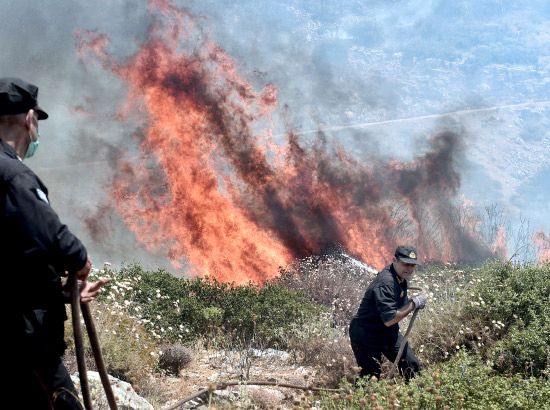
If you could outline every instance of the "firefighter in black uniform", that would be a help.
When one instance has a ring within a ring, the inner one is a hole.
[[[381,359],[382,354],[393,363],[397,356],[403,338],[399,331],[398,323],[417,308],[424,308],[427,301],[427,295],[423,292],[409,300],[407,294],[408,280],[412,275],[418,262],[418,255],[416,249],[411,246],[398,246],[395,252],[393,262],[378,274],[368,287],[357,312],[350,323],[349,332],[352,348],[358,365],[361,369],[360,376],[374,376],[379,379],[381,372]],[[422,369],[419,361],[407,343],[398,365],[400,372],[408,380]]]
[[[81,302],[86,303],[95,299],[101,288],[109,280],[104,278],[92,283],[85,282],[91,269],[91,262],[83,245],[59,219],[49,202],[47,189],[37,176],[23,162],[23,158],[32,157],[39,144],[38,121],[49,117],[37,104],[38,87],[17,78],[0,78],[0,268],[3,284],[3,294],[0,299],[4,345],[2,400],[14,403],[12,408],[29,409],[81,409],[74,386],[61,360],[66,346],[64,340],[65,303],[67,299],[63,286],[62,277],[68,272],[76,273],[81,285]]]

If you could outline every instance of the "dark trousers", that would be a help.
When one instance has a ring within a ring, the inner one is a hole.
[[[361,367],[360,377],[375,376],[380,379],[381,371],[381,362],[383,354],[392,364],[395,360],[404,337],[397,331],[393,332],[388,329],[375,329],[364,326],[356,320],[352,320],[349,330],[351,344],[358,366]],[[407,381],[416,375],[422,368],[420,363],[407,342],[398,364],[398,369]]]
[[[36,360],[31,363],[25,363],[24,359],[14,363],[10,359],[7,367],[11,377],[2,387],[4,399],[12,401],[17,409],[47,410],[84,410],[80,402],[74,385],[64,365],[59,357]]]

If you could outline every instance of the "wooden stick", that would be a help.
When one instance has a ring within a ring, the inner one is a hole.
[[[399,350],[395,360],[389,372],[386,377],[388,379],[392,377],[398,365],[398,363],[401,357],[408,338],[417,315],[419,309],[415,309],[412,317],[405,334]],[[413,290],[417,291],[424,292],[424,288],[414,287],[409,287],[408,290]]]
[[[389,372],[386,377],[388,379],[392,377],[397,367],[407,342],[407,340],[412,329],[413,325],[418,313],[419,309],[415,309],[413,315],[409,324],[406,332],[401,343],[400,348],[397,355],[395,360]]]
[[[71,308],[72,322],[74,334],[76,356],[80,382],[80,386],[84,403],[85,409],[90,410],[92,409],[92,405],[91,400],[85,360],[80,317],[80,290],[76,274],[70,273],[68,279],[69,283],[68,284],[71,291]]]
[[[117,410],[117,406],[114,394],[110,383],[108,374],[104,363],[99,341],[89,306],[86,304],[81,304],[82,313],[86,326],[90,343],[95,361],[108,402],[110,410]]]
[[[217,384],[213,387],[199,390],[198,392],[185,398],[170,406],[162,409],[163,410],[172,410],[176,409],[189,401],[199,397],[207,393],[211,393],[216,390],[222,390],[230,386],[241,385],[263,385],[297,389],[313,391],[342,392],[342,389],[333,389],[309,386],[303,386],[291,384],[266,381],[249,381],[245,382],[241,381],[230,381],[228,382],[222,382]]]

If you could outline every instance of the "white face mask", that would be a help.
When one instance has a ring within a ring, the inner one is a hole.
[[[37,130],[36,140],[33,140],[29,132],[29,137],[31,141],[29,145],[25,154],[25,158],[29,158],[33,156],[38,148],[40,135],[38,131]]]

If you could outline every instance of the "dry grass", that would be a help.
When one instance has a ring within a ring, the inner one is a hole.
[[[338,385],[342,379],[353,380],[357,373],[355,359],[350,344],[346,329],[334,327],[329,312],[312,321],[307,325],[293,331],[289,336],[289,350],[293,352],[295,361],[305,366],[310,366],[317,369],[315,380],[310,380],[311,384],[334,387]]]
[[[141,389],[156,369],[160,352],[155,340],[143,327],[139,320],[129,315],[123,307],[97,302],[91,305],[91,311],[105,363],[109,374],[122,380],[131,383],[136,391]],[[74,359],[74,339],[71,321],[66,321],[66,339],[69,348],[65,357],[66,362],[70,371],[76,370]],[[96,370],[86,334],[83,338],[85,344],[88,370]],[[84,324],[81,329],[85,332]]]
[[[278,282],[291,290],[303,292],[309,299],[330,309],[332,313],[332,319],[335,326],[343,329],[347,327],[359,304],[366,288],[375,275],[374,270],[367,270],[367,266],[361,266],[359,262],[342,253],[336,253],[329,255],[313,256],[297,261],[281,272]]]

